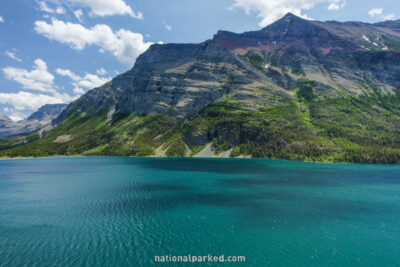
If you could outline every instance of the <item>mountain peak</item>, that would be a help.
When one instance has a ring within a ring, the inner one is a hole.
[[[300,17],[289,12],[280,19],[273,23],[273,24],[281,22],[285,22],[298,21],[307,21],[307,20]]]
[[[298,24],[305,25],[309,24],[309,21],[293,14],[289,12],[280,19],[271,24],[270,24],[262,29],[261,31],[276,30],[284,30],[281,28],[286,28],[290,26],[288,25],[292,25],[291,27]]]
[[[297,19],[295,18],[302,19],[298,16],[297,16],[290,12],[287,12],[289,13],[285,13],[287,14],[285,15],[280,19]]]

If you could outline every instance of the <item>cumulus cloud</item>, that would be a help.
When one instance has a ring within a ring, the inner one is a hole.
[[[70,4],[86,7],[90,9],[89,15],[93,17],[97,16],[101,16],[101,17],[105,16],[120,15],[128,15],[134,18],[139,19],[143,19],[143,16],[141,12],[137,12],[133,11],[131,7],[122,0],[111,0],[113,1],[107,0],[69,0]]]
[[[38,94],[22,91],[17,92],[19,93],[0,93],[0,103],[9,105],[19,111],[26,109],[35,110],[46,104],[66,103],[66,100],[70,101],[74,99],[69,96],[65,95],[54,95]]]
[[[22,62],[22,59],[21,59],[15,55],[15,53],[10,51],[6,51],[5,54],[10,58],[15,60],[19,62]]]
[[[144,42],[143,36],[139,33],[135,33],[124,29],[114,32],[108,25],[102,24],[95,25],[91,28],[85,28],[83,25],[65,22],[52,18],[51,23],[48,23],[44,21],[35,21],[35,31],[38,33],[43,35],[49,39],[58,41],[70,45],[70,47],[77,50],[81,50],[90,45],[98,45],[102,51],[107,51],[113,54],[121,62],[127,64],[132,64],[140,54],[147,50],[152,43],[148,42]]]
[[[386,20],[394,20],[395,18],[395,17],[394,13],[393,13],[383,16],[383,19]]]
[[[165,21],[162,21],[162,23],[168,31],[171,31],[172,30],[172,26],[168,25]]]
[[[54,10],[48,7],[46,3],[47,2],[41,1],[38,2],[39,8],[40,10],[44,12],[50,13],[54,13]]]
[[[371,17],[376,17],[382,15],[383,11],[383,8],[376,8],[369,10],[368,13]]]
[[[65,14],[66,13],[65,9],[61,7],[57,7],[55,11],[57,14]]]
[[[4,20],[2,16],[0,16],[0,23],[4,22]]]
[[[18,121],[23,120],[25,116],[20,112],[15,110],[15,109],[7,107],[4,107],[3,110],[4,112],[9,114],[8,116],[11,120],[15,122]]]
[[[54,83],[55,77],[48,70],[46,62],[39,58],[34,61],[33,70],[28,70],[19,68],[7,67],[2,69],[4,74],[7,79],[14,81],[22,85],[22,89],[17,92],[4,92],[0,93],[0,104],[7,105],[9,116],[15,120],[21,119],[21,114],[25,114],[29,110],[35,110],[44,105],[44,104],[67,103],[74,100],[84,93],[88,89],[98,87],[111,80],[111,77],[103,77],[108,72],[103,68],[98,69],[95,74],[86,73],[81,76],[68,69],[57,68],[54,72],[59,75],[71,78],[71,84],[73,87],[73,95],[59,92],[59,87]],[[29,92],[25,90],[32,90],[40,92]]]
[[[116,15],[128,15],[136,19],[143,19],[143,13],[135,11],[123,0],[57,0],[35,0],[38,4],[40,10],[48,13],[57,14],[63,14],[66,12],[64,8],[65,6],[69,9],[78,9],[75,11],[73,11],[74,15],[80,20],[84,12],[80,8],[88,9],[90,17],[100,17]],[[53,8],[53,6],[57,6]]]
[[[77,87],[76,86],[73,90],[73,93],[79,95],[85,94],[83,93],[85,92],[84,89]]]
[[[12,113],[12,114],[8,116],[13,122],[17,122],[23,120],[25,116],[21,113],[12,109],[11,110],[6,112],[11,113]]]
[[[383,8],[374,8],[370,10],[369,9],[368,13],[372,18],[376,18],[386,20],[391,20],[395,19],[395,17],[394,13],[387,14],[385,15],[383,11]]]
[[[309,10],[313,8],[316,4],[323,3],[328,3],[331,10],[337,10],[343,8],[345,4],[344,0],[234,0],[234,4],[229,9],[235,9],[239,8],[244,10],[247,15],[254,11],[261,20],[258,26],[264,27],[272,23],[282,17],[287,13],[290,12],[298,16],[305,18],[309,18],[304,12],[305,10]]]
[[[346,4],[346,1],[344,0],[330,0],[330,3],[328,7],[328,10],[336,11],[344,8]]]
[[[73,12],[75,16],[78,20],[80,22],[84,21],[83,20],[83,11],[80,9],[77,10]]]
[[[104,68],[103,68],[99,68],[101,69],[96,70],[96,74],[103,76],[108,73],[107,72]]]
[[[54,9],[49,7],[47,3],[44,1],[37,1],[38,5],[39,5],[39,9],[44,12],[54,14],[54,13],[59,14],[65,14],[66,12],[64,8],[60,6],[59,6]]]
[[[8,67],[2,69],[4,74],[7,79],[12,80],[22,85],[23,89],[35,90],[45,92],[55,92],[54,85],[53,80],[54,82],[54,77],[51,73],[47,71],[47,65],[44,61],[39,58],[35,60],[33,70],[29,71],[24,69]]]
[[[72,79],[73,80],[79,80],[80,78],[79,76],[75,74],[71,71],[67,69],[62,69],[58,68],[54,71],[56,71],[56,73],[62,76],[66,76]]]
[[[111,80],[111,77],[100,77],[96,75],[87,73],[83,76],[80,76],[76,74],[70,70],[58,68],[55,70],[57,74],[68,77],[72,80],[71,84],[74,88],[73,91],[75,94],[79,94],[79,95],[84,93],[84,89],[82,88],[89,89],[90,89],[98,87],[102,85]],[[104,73],[101,75],[103,75],[107,72],[103,69],[99,69],[96,73]]]

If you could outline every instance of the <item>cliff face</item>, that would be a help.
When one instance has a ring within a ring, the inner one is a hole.
[[[202,108],[229,92],[231,88],[227,87],[227,83],[234,83],[240,85],[251,83],[255,79],[259,79],[254,71],[245,68],[238,58],[218,44],[211,42],[206,42],[199,45],[181,46],[177,45],[153,46],[149,51],[139,58],[131,73],[132,81],[127,85],[123,82],[117,85],[121,89],[116,96],[116,105],[121,112],[158,113],[167,112],[173,116],[183,117],[189,114],[195,114]]]
[[[92,90],[69,106],[57,121],[61,121],[71,112],[77,109],[83,111],[89,108],[99,109],[115,107],[121,113],[167,113],[172,116],[180,118],[190,114],[195,114],[201,109],[232,90],[228,84],[235,84],[238,88],[265,78],[261,74],[248,66],[237,57],[222,46],[214,42],[207,41],[200,44],[181,44],[154,45],[146,52],[139,57],[133,69],[118,76],[104,86]]]
[[[205,149],[200,155],[216,155],[243,156],[312,160],[400,163],[400,93],[400,21],[390,21],[374,24],[355,22],[322,22],[305,20],[288,13],[280,20],[262,29],[239,34],[220,30],[212,39],[199,44],[154,44],[138,58],[133,68],[102,86],[91,90],[68,106],[52,123],[57,126],[40,140],[0,153],[10,156],[23,154],[46,155],[60,154],[162,156],[193,156]]]

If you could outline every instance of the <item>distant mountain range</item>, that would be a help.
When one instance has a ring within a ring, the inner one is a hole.
[[[68,105],[64,104],[49,104],[42,106],[39,110],[35,112],[26,119],[14,123],[11,119],[4,115],[0,114],[0,138],[8,137],[21,136],[25,136],[40,130],[49,125],[51,125],[51,121],[60,115],[61,111]]]
[[[400,163],[400,20],[371,24],[358,22],[316,21],[305,20],[289,13],[279,20],[263,29],[239,34],[220,30],[212,39],[199,44],[154,44],[138,58],[133,68],[102,86],[91,90],[67,106],[52,123],[55,127],[43,136],[12,148],[2,147],[1,156],[97,155],[166,156],[207,156],[254,157],[320,161]]]
[[[2,114],[0,114],[0,127],[13,122],[12,121],[9,117],[8,117]]]

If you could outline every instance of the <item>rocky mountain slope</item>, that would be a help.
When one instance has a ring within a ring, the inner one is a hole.
[[[67,105],[62,103],[60,104],[47,104],[41,107],[27,118],[28,121],[34,121],[47,122],[51,121],[60,115]]]
[[[212,39],[199,44],[154,44],[138,58],[133,68],[104,85],[91,90],[68,106],[52,123],[56,127],[40,139],[21,146],[0,151],[2,156],[93,155],[173,156],[216,156],[281,158],[303,160],[399,163],[400,159],[400,21],[390,21],[374,24],[355,22],[322,22],[305,20],[288,13],[281,19],[263,29],[239,34],[220,30]]]

